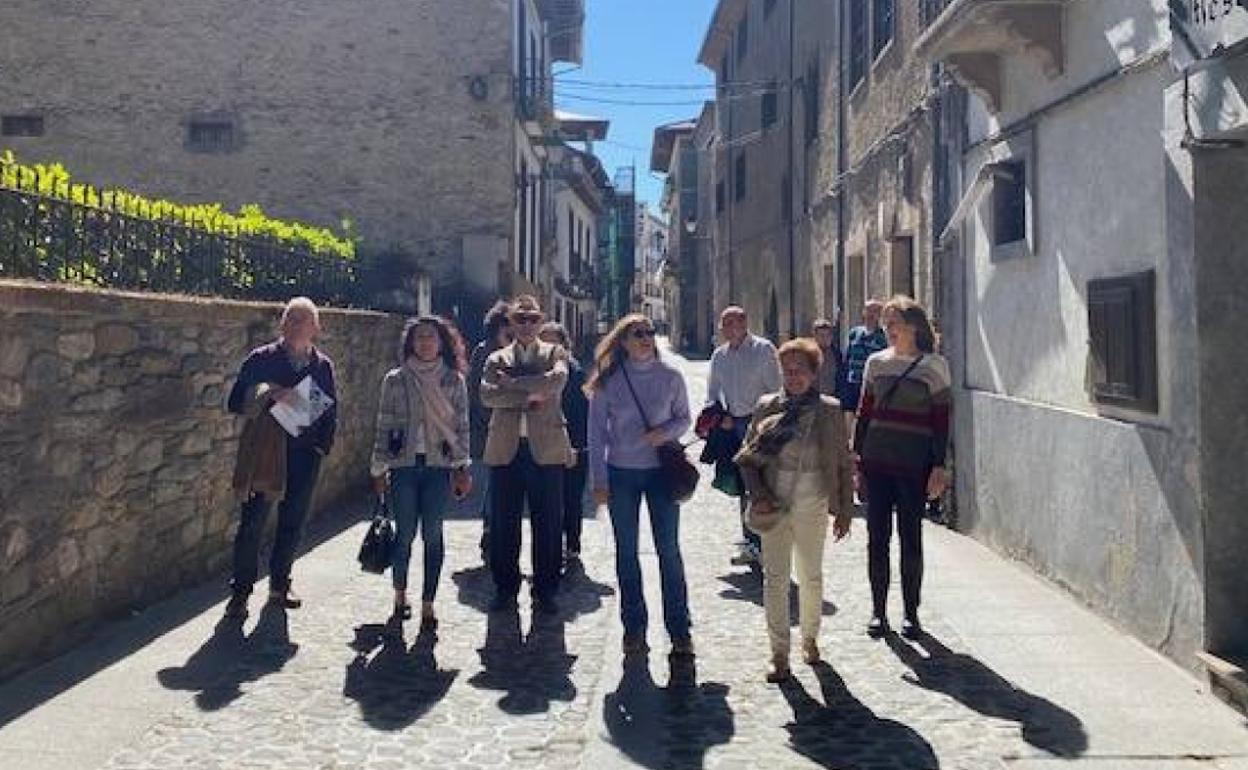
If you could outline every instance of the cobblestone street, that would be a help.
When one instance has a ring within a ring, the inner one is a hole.
[[[288,613],[254,606],[245,625],[220,620],[222,594],[211,585],[113,626],[77,651],[0,688],[0,769],[105,768],[112,770],[496,768],[960,768],[1045,768],[1076,760],[1097,767],[1248,769],[1248,732],[1241,718],[1205,693],[1197,680],[1095,617],[1062,593],[968,539],[929,523],[924,642],[870,639],[862,632],[869,615],[864,526],[827,551],[825,621],[820,640],[827,664],[795,667],[796,680],[781,688],[763,682],[768,656],[759,582],[747,571],[727,564],[739,531],[735,502],[704,486],[683,512],[682,536],[698,653],[694,667],[670,663],[658,619],[657,564],[643,537],[651,626],[649,659],[622,661],[610,533],[605,518],[586,522],[584,570],[567,577],[558,619],[532,621],[526,598],[517,613],[487,613],[492,583],[478,561],[479,522],[461,516],[447,523],[448,552],[434,633],[387,626],[389,580],[359,572],[353,558],[364,528],[359,523],[315,544],[294,569],[305,607]],[[705,386],[706,363],[685,363],[695,406]]]

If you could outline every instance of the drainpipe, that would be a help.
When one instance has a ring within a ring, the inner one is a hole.
[[[837,199],[837,241],[836,266],[837,294],[841,312],[846,314],[845,322],[839,328],[846,329],[849,325],[848,311],[845,306],[848,297],[845,284],[846,276],[846,260],[845,256],[846,236],[846,195],[845,174],[848,166],[846,155],[846,126],[845,51],[845,16],[847,9],[847,2],[841,2],[838,9],[836,25],[837,53],[837,171],[836,177],[838,188],[835,192]]]
[[[789,0],[789,33],[788,48],[789,52],[788,93],[788,120],[787,124],[788,144],[788,170],[787,179],[789,188],[786,192],[789,202],[787,215],[788,245],[788,286],[790,317],[790,338],[797,338],[796,277],[796,243],[793,212],[796,206],[796,197],[793,193],[795,177],[794,117],[795,75],[794,67],[795,49],[796,9],[798,0]]]

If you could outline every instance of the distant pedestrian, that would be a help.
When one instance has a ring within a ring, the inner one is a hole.
[[[803,660],[810,665],[820,661],[818,643],[823,601],[822,560],[829,517],[834,517],[833,534],[838,541],[849,534],[852,520],[852,462],[839,403],[816,388],[822,357],[818,344],[809,338],[787,341],[778,351],[784,382],[784,391],[765,397],[756,410],[737,461],[750,493],[750,524],[761,532],[764,569],[764,604],[773,661],[766,680],[777,683],[790,678],[790,578],[796,561]]]
[[[482,460],[486,442],[491,411],[481,403],[480,385],[488,356],[511,342],[508,303],[500,300],[484,315],[484,338],[475,346],[470,356],[467,380],[470,426],[473,490],[473,499],[479,500],[479,514],[482,521],[482,533],[479,543],[482,561],[488,565],[489,557],[489,489],[490,473],[489,468]]]
[[[565,570],[574,570],[580,567],[581,541],[584,512],[584,499],[588,472],[587,451],[588,402],[584,389],[587,372],[572,353],[571,341],[565,326],[556,322],[548,322],[543,326],[539,336],[542,341],[562,347],[568,354],[568,380],[562,392],[561,405],[574,455],[574,465],[565,469],[563,481],[563,561]]]
[[[733,431],[735,441],[740,442],[746,434],[753,411],[763,396],[781,390],[781,376],[775,347],[770,341],[750,333],[747,312],[741,307],[731,306],[721,311],[720,330],[724,341],[711,355],[707,397],[707,404],[720,403],[728,413],[720,424],[720,428]],[[758,536],[744,525],[744,517],[748,502],[748,494],[739,498],[742,538],[738,552],[730,559],[733,565],[760,566],[761,543]]]
[[[873,637],[885,634],[888,628],[886,609],[890,577],[889,550],[895,509],[900,540],[901,576],[904,610],[903,635],[912,638],[923,633],[918,614],[923,573],[922,523],[926,499],[940,498],[948,482],[945,464],[950,422],[950,373],[945,359],[934,352],[935,337],[926,310],[913,299],[898,296],[883,307],[883,322],[890,347],[871,356],[866,364],[854,446],[860,468],[855,481],[867,488],[869,573],[874,613],[867,630]]]
[[[843,355],[840,346],[838,325],[826,318],[818,318],[812,324],[813,337],[820,350],[822,362],[819,369],[816,386],[821,394],[838,399],[838,407],[842,387]]]
[[[257,578],[259,551],[265,524],[274,500],[279,497],[277,528],[269,566],[269,602],[286,609],[300,608],[302,601],[292,589],[291,571],[323,459],[332,448],[337,424],[337,395],[332,361],[313,344],[321,329],[318,307],[307,297],[296,297],[286,304],[279,323],[280,338],[252,351],[245,360],[227,399],[228,410],[255,420],[267,416],[277,402],[298,408],[316,418],[294,436],[283,428],[276,445],[269,444],[271,457],[247,456],[248,445],[240,446],[240,465],[263,463],[269,468],[281,468],[273,484],[261,487],[254,476],[246,490],[234,543],[231,594],[225,614],[233,618],[246,617],[249,597]],[[308,378],[313,401],[309,402],[295,388]],[[330,404],[321,412],[315,402]],[[331,401],[315,397],[318,393],[329,397]],[[237,470],[248,473],[247,466]]]
[[[621,618],[624,630],[623,651],[626,655],[642,654],[649,650],[646,638],[648,619],[639,560],[640,507],[644,496],[660,570],[664,623],[675,655],[693,655],[686,581],[679,541],[680,509],[669,488],[660,465],[656,447],[680,438],[692,425],[686,385],[679,370],[659,358],[653,323],[643,315],[633,314],[623,318],[598,345],[594,368],[585,387],[590,400],[588,437],[591,481],[596,504],[608,506],[614,535]]]
[[[490,566],[496,590],[492,611],[514,610],[521,583],[519,562],[523,508],[527,502],[530,518],[533,577],[532,585],[533,612],[552,616],[558,612],[556,597],[561,572],[562,486],[564,469],[572,462],[572,451],[559,400],[568,377],[567,352],[537,337],[544,317],[536,298],[528,295],[517,297],[510,305],[510,322],[515,341],[488,356],[480,388],[482,404],[492,411],[483,459],[491,468]]]
[[[849,333],[844,362],[843,386],[840,398],[841,406],[845,413],[847,428],[853,436],[855,418],[863,386],[863,374],[867,359],[888,346],[888,341],[884,331],[880,325],[880,317],[884,302],[877,299],[871,299],[865,303],[863,310],[863,324],[852,328]]]
[[[400,365],[387,373],[382,381],[370,466],[374,487],[379,493],[388,489],[397,527],[395,548],[391,570],[394,593],[394,617],[404,621],[412,616],[407,590],[412,545],[418,530],[423,540],[423,573],[421,623],[426,627],[436,622],[434,602],[444,559],[443,518],[450,498],[461,499],[471,491],[469,448],[468,396],[464,376],[464,346],[457,330],[447,319],[425,316],[407,323],[401,338]]]

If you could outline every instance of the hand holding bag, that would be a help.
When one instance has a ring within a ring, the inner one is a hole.
[[[373,509],[372,520],[359,550],[358,559],[363,571],[375,574],[381,574],[392,565],[396,534],[394,522],[384,495],[378,493]]]
[[[684,446],[678,441],[673,440],[656,447],[659,462],[663,477],[675,502],[682,503],[690,499],[696,489],[700,477],[697,469],[686,455]],[[623,376],[642,419],[643,425],[648,433],[653,429],[631,382],[625,365],[621,364],[619,370]]]

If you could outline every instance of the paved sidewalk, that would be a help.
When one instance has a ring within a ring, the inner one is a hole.
[[[865,578],[865,530],[858,522],[849,541],[827,547],[825,620],[821,643],[828,664],[813,668],[795,663],[796,681],[781,688],[762,681],[768,658],[759,584],[727,560],[738,532],[734,503],[705,487],[684,511],[682,535],[699,654],[694,669],[670,666],[658,616],[657,569],[648,538],[643,538],[653,653],[626,668],[621,658],[609,525],[586,522],[585,572],[567,580],[560,619],[531,623],[526,600],[518,613],[486,614],[490,580],[476,562],[479,522],[459,519],[447,523],[448,555],[438,607],[441,620],[436,636],[386,627],[388,581],[360,573],[353,562],[362,524],[316,546],[295,568],[306,608],[288,613],[259,610],[242,627],[220,622],[223,595],[213,586],[193,591],[110,628],[75,652],[0,688],[0,770],[141,770],[413,768],[876,768],[1050,768],[1073,762],[1095,768],[1248,770],[1248,730],[1243,719],[1206,694],[1196,679],[1109,626],[1056,589],[976,543],[939,527],[927,526],[928,562],[924,615],[930,636],[924,643],[869,639],[862,633],[870,604]],[[705,364],[685,364],[696,404],[704,387]]]

